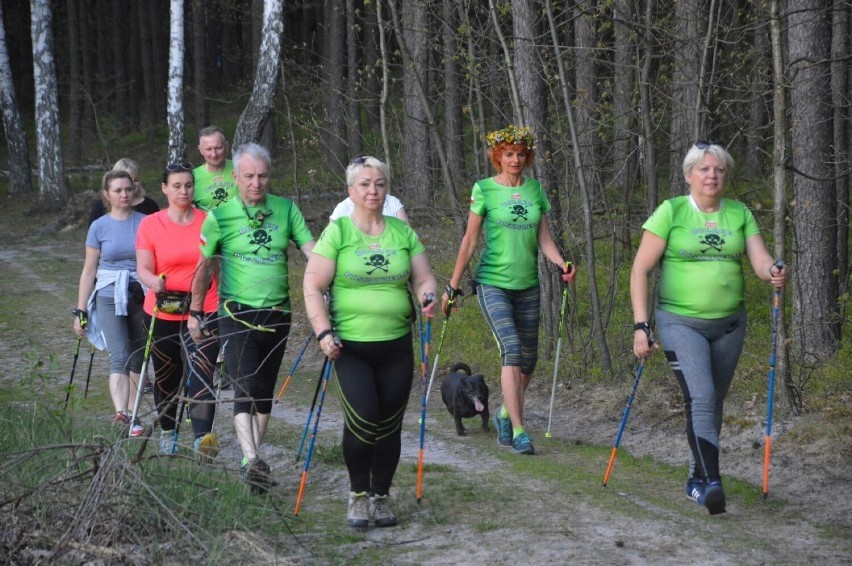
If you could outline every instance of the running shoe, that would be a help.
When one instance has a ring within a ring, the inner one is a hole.
[[[512,440],[512,447],[515,453],[529,455],[534,454],[534,448],[530,437],[524,432],[522,432]]]
[[[703,478],[689,478],[685,486],[686,498],[699,504],[697,505],[703,506],[705,497],[705,488]]]
[[[347,522],[348,526],[354,528],[367,528],[369,524],[370,508],[370,499],[366,491],[361,493],[350,492],[348,505]]]
[[[138,419],[132,422],[130,434],[133,437],[138,437],[143,435],[145,431],[144,425]]]
[[[113,423],[119,425],[126,425],[130,423],[130,419],[126,413],[122,411],[119,411],[114,414]]]
[[[513,433],[511,420],[507,418],[500,418],[499,411],[493,415],[493,419],[492,419],[498,434],[497,439],[499,446],[506,447],[513,447],[513,438],[512,440]]]
[[[714,515],[724,513],[726,512],[725,505],[726,504],[725,497],[721,481],[714,481],[707,484],[705,491],[703,504],[708,510],[710,515]]]
[[[398,523],[398,519],[390,509],[388,502],[389,495],[374,495],[370,500],[370,516],[374,522],[374,525],[379,528],[396,526]]]
[[[170,456],[177,452],[177,442],[176,435],[174,430],[161,430],[159,454],[163,455]]]
[[[253,495],[266,493],[275,483],[272,479],[271,475],[271,471],[267,463],[257,456],[248,463],[246,477],[250,490]]]
[[[197,459],[200,464],[207,464],[212,463],[214,459],[219,453],[219,446],[217,438],[215,434],[211,432],[195,439],[194,444],[194,450],[197,455]]]

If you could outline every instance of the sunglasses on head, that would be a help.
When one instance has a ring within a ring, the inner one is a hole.
[[[361,155],[356,157],[351,160],[350,164],[355,165],[364,165],[369,158],[371,158],[371,156],[367,155]]]
[[[193,165],[188,162],[174,162],[170,163],[166,166],[166,170],[169,172],[193,171]]]
[[[713,145],[720,146],[721,146],[721,144],[717,142],[713,141],[707,141],[699,140],[694,143],[695,147],[696,147],[701,150],[707,149],[708,148]]]

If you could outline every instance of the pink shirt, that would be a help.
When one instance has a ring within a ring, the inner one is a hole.
[[[201,227],[207,213],[195,208],[193,222],[185,225],[175,224],[168,215],[167,209],[144,217],[138,229],[136,248],[150,251],[154,258],[154,273],[166,275],[165,287],[166,291],[190,291],[200,255],[198,243],[200,238]],[[205,298],[204,313],[215,312],[218,308],[218,299],[217,278],[214,277]],[[148,290],[143,307],[146,313],[152,315],[156,299],[153,290]],[[158,319],[175,321],[184,320],[189,316],[159,312]]]

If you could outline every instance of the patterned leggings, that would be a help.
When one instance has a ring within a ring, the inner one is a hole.
[[[538,331],[540,312],[540,291],[538,286],[523,290],[508,290],[480,283],[477,287],[478,301],[499,347],[502,366],[520,367],[521,374],[530,376],[537,365],[538,345]]]

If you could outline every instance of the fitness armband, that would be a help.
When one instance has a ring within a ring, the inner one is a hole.
[[[332,330],[328,329],[321,332],[317,335],[317,341],[320,342],[327,336],[332,334]]]

